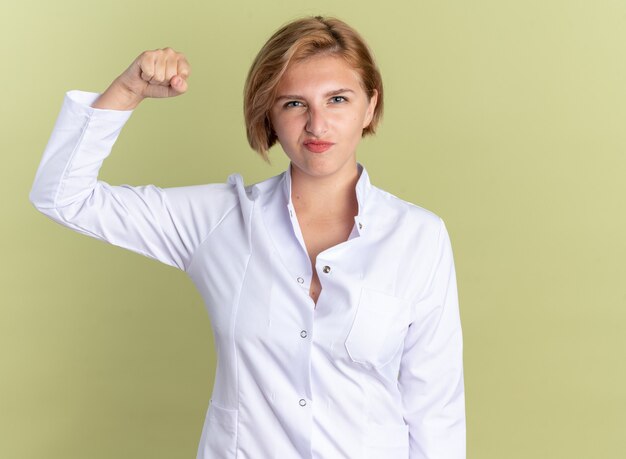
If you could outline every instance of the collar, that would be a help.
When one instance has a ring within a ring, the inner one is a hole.
[[[358,232],[360,236],[366,228],[366,225],[363,217],[364,215],[366,199],[372,186],[367,171],[363,165],[357,162],[357,166],[359,173],[359,178],[355,187],[356,196],[358,204],[358,214],[354,217],[355,221],[355,228]],[[293,205],[291,194],[292,182],[291,171],[293,166],[290,162],[288,169],[283,174],[282,182],[283,196],[287,207],[291,217],[295,216],[295,209]]]

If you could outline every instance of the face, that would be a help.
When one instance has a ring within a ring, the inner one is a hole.
[[[329,55],[320,55],[290,65],[277,87],[277,98],[270,111],[270,118],[280,144],[291,161],[294,168],[293,172],[313,177],[338,177],[352,175],[356,169],[356,150],[361,138],[363,129],[368,126],[372,118],[377,99],[377,93],[369,99],[361,84],[361,79],[357,72],[341,58]]]

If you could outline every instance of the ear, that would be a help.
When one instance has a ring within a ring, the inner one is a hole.
[[[371,97],[369,100],[368,105],[365,116],[363,125],[363,129],[367,128],[370,124],[372,120],[377,104],[378,98],[378,92],[375,88]]]

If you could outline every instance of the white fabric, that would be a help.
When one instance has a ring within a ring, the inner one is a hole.
[[[465,459],[465,418],[461,331],[453,257],[446,227],[439,217],[373,186],[362,164],[356,190],[359,207],[350,239],[318,254],[315,268],[323,287],[316,306],[308,293],[313,274],[291,198],[290,170],[255,185],[245,186],[239,174],[229,176],[227,183],[170,188],[153,186],[112,186],[97,179],[98,172],[131,112],[93,109],[90,105],[98,94],[71,90],[67,95],[30,192],[30,200],[43,214],[76,231],[125,248],[186,271],[205,300],[214,334],[218,360],[214,386],[198,449],[198,459],[404,458]]]

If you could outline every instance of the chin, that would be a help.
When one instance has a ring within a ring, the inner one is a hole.
[[[340,172],[342,168],[335,164],[330,165],[320,165],[309,167],[307,167],[300,170],[310,176],[315,177],[326,177],[334,175]]]
[[[356,168],[356,158],[347,157],[341,158],[336,154],[339,153],[330,151],[325,153],[313,154],[307,151],[300,155],[288,155],[293,166],[298,169],[301,173],[314,177],[321,177],[333,175],[344,171],[352,165]]]

